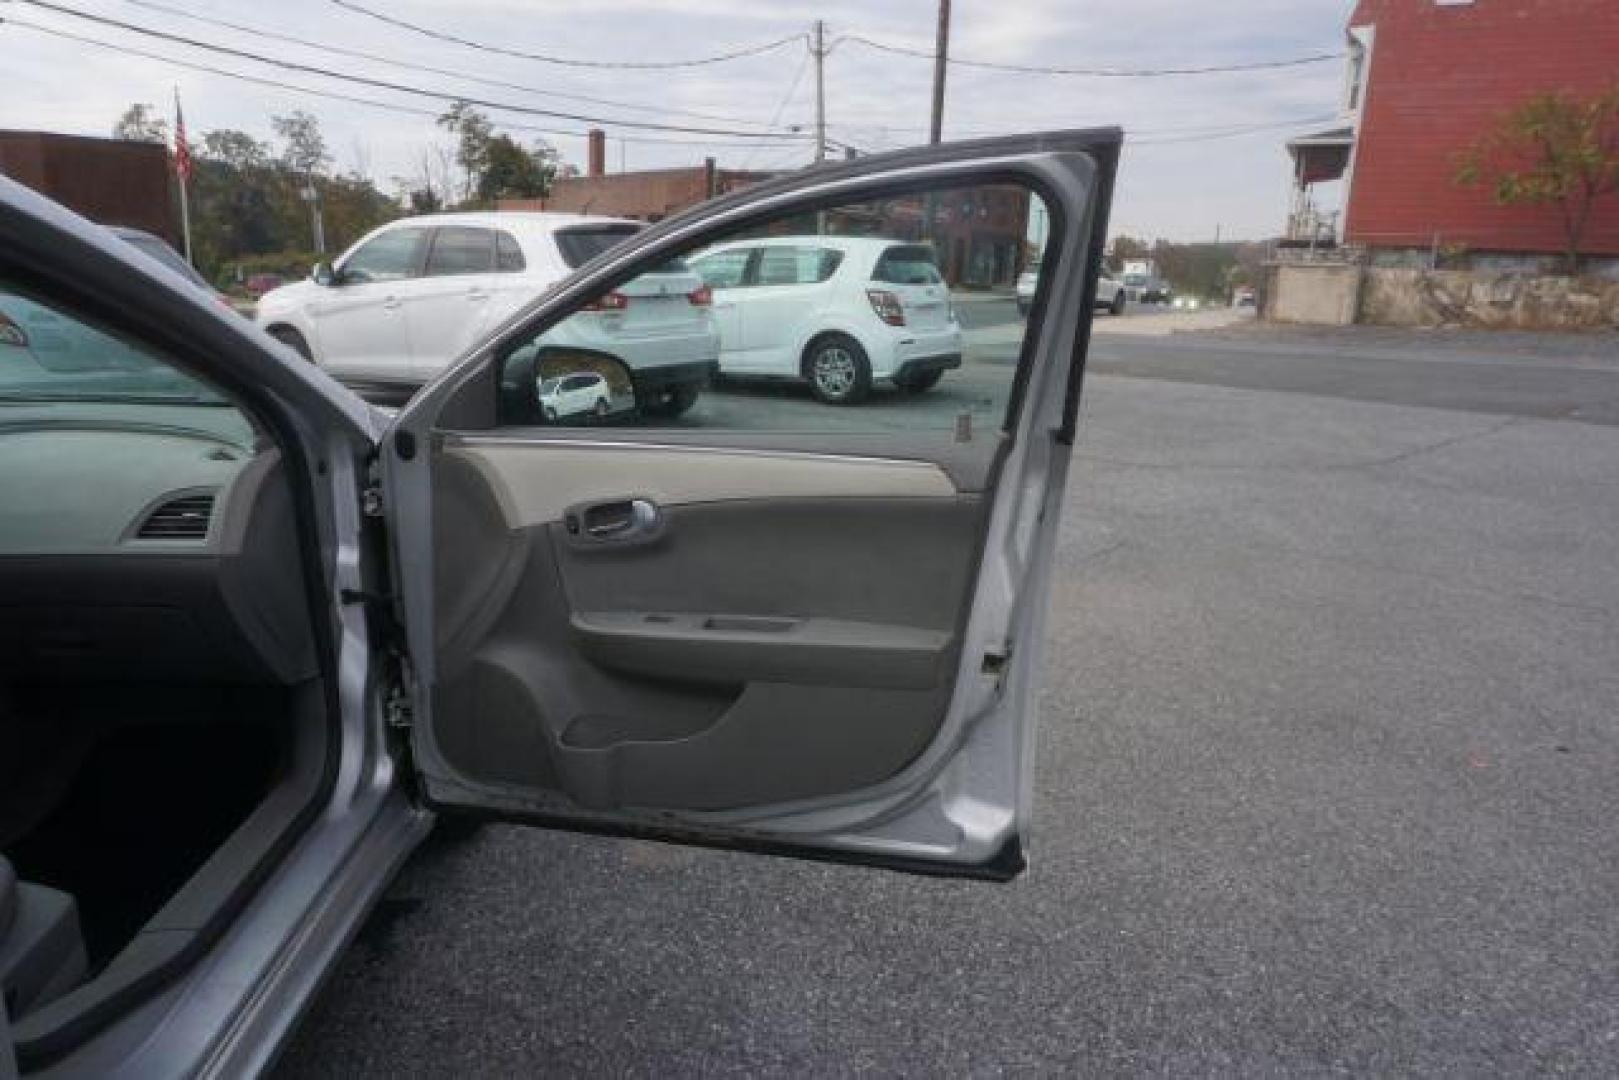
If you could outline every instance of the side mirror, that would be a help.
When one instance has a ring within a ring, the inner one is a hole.
[[[323,261],[316,263],[312,270],[312,279],[317,285],[329,287],[338,284],[338,278],[337,274],[329,262]]]
[[[573,427],[622,422],[635,416],[637,395],[630,369],[617,357],[593,350],[554,346],[537,342],[525,344],[509,354],[501,367],[499,414],[501,424],[549,425]]]

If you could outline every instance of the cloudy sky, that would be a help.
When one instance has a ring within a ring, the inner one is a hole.
[[[18,0],[0,0],[0,42],[8,83],[0,101],[0,128],[106,134],[128,103],[151,102],[169,111],[174,86],[180,90],[192,139],[212,128],[236,128],[270,139],[270,116],[303,107],[320,117],[339,169],[364,171],[386,188],[415,170],[425,148],[445,140],[431,116],[457,95],[609,121],[611,169],[693,164],[712,154],[725,167],[786,168],[807,163],[811,149],[791,131],[808,132],[814,105],[813,71],[802,39],[735,61],[662,70],[561,66],[432,39],[325,0],[52,0],[52,5],[282,60],[412,87],[440,98],[363,86],[135,34]],[[1116,231],[1169,239],[1260,238],[1278,232],[1286,210],[1288,168],[1282,141],[1331,117],[1342,85],[1342,65],[1334,61],[1271,71],[1171,78],[1096,78],[952,68],[947,91],[945,137],[1106,124],[1122,124],[1129,138],[1114,217]],[[689,60],[802,34],[819,18],[827,32],[826,93],[830,137],[861,149],[878,150],[925,142],[931,91],[931,61],[876,50],[852,37],[930,51],[936,16],[935,0],[411,0],[352,0],[361,6],[469,40],[515,51],[610,63]],[[1125,69],[1222,65],[1340,52],[1348,0],[955,0],[951,53],[964,60],[1031,65]],[[489,109],[498,124],[524,140],[547,137],[568,161],[583,165],[585,121]],[[315,90],[389,102],[399,112],[228,78],[150,57],[183,60]],[[624,127],[623,119],[679,127],[772,133],[772,140]],[[347,55],[289,43],[275,33],[350,51]],[[51,36],[39,27],[94,39],[114,49]],[[438,68],[441,74],[390,65],[385,59]],[[244,26],[243,32],[182,13]]]

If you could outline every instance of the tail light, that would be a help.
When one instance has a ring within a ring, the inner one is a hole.
[[[713,301],[712,290],[708,285],[704,284],[695,290],[687,294],[687,298],[691,305],[699,307],[705,307],[712,306]]]
[[[629,305],[629,297],[622,293],[614,291],[602,295],[595,300],[583,306],[580,310],[584,311],[603,312],[624,311]]]
[[[888,290],[868,289],[867,295],[874,311],[881,320],[890,326],[904,326],[906,321],[904,311],[898,297]]]

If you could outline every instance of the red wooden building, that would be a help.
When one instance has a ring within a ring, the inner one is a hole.
[[[1488,186],[1466,187],[1456,184],[1456,156],[1501,115],[1539,91],[1566,91],[1588,96],[1619,84],[1619,0],[1360,0],[1349,23],[1349,60],[1339,122],[1330,129],[1290,142],[1296,186],[1288,237],[1299,245],[1338,239],[1373,250],[1466,251],[1473,254],[1554,255],[1564,250],[1564,235],[1555,206],[1498,206]],[[1588,256],[1619,256],[1619,198],[1598,203],[1583,245]],[[1343,218],[1314,204],[1311,189],[1320,182],[1343,179]]]

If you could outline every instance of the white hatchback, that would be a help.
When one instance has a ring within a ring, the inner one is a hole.
[[[832,404],[852,404],[864,398],[876,380],[889,380],[903,392],[920,393],[936,385],[945,371],[961,366],[962,332],[930,246],[884,238],[809,235],[761,238],[720,244],[690,259],[690,265],[713,291],[715,316],[721,334],[720,372],[725,375],[805,378],[818,398]]]
[[[486,336],[490,330],[584,264],[645,227],[635,221],[557,213],[457,213],[406,218],[387,224],[359,241],[331,265],[321,264],[310,279],[274,290],[259,300],[256,319],[274,336],[346,382],[414,387],[426,382]],[[632,280],[550,331],[539,344],[608,354],[628,366],[641,411],[668,417],[688,410],[716,369],[720,346],[708,287],[677,259]]]

